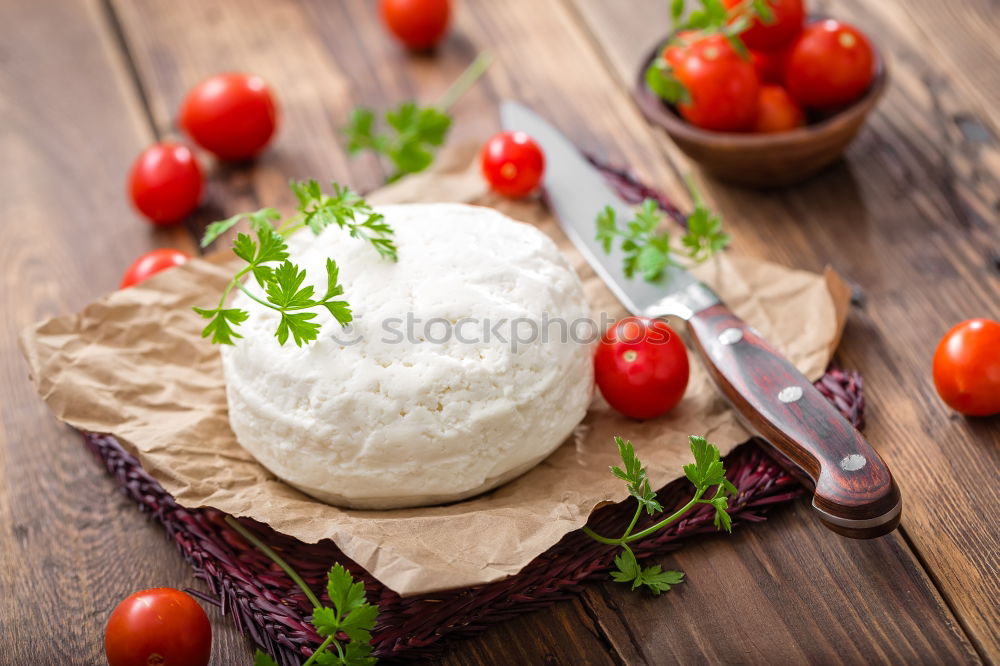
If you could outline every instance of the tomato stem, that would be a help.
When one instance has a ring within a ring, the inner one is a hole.
[[[227,515],[224,520],[226,523],[280,567],[303,592],[314,608],[321,608],[322,604],[298,573],[293,569],[273,550],[250,532],[231,516]]]
[[[492,56],[489,52],[485,51],[480,53],[449,87],[439,100],[435,107],[442,111],[447,111],[457,100],[461,98],[482,75],[492,62]]]

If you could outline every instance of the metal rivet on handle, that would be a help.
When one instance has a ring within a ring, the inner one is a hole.
[[[798,386],[789,386],[782,389],[777,396],[780,401],[784,403],[789,403],[797,401],[803,396],[803,389]]]
[[[867,461],[863,455],[857,454],[851,454],[844,457],[839,463],[840,468],[845,471],[851,472],[860,470],[866,465]]]
[[[719,342],[724,345],[731,345],[740,341],[743,337],[743,331],[739,328],[731,327],[724,330],[719,334],[718,339]]]

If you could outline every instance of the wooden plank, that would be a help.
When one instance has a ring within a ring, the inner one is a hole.
[[[782,191],[759,193],[710,183],[710,193],[729,222],[739,248],[814,271],[828,262],[864,288],[866,307],[854,313],[841,346],[841,362],[863,371],[869,392],[868,436],[879,446],[899,480],[904,493],[903,527],[945,598],[984,657],[1000,659],[1000,610],[995,601],[1000,593],[1000,540],[984,507],[996,506],[1000,498],[994,481],[1000,468],[1000,424],[995,420],[967,420],[950,413],[934,393],[929,364],[937,340],[951,325],[971,316],[1000,317],[1000,270],[996,261],[1000,240],[1000,146],[995,98],[1000,49],[974,36],[997,22],[996,3],[980,2],[939,4],[840,0],[820,4],[822,12],[859,24],[889,56],[892,87],[844,161],[808,183]],[[624,89],[631,85],[644,52],[666,32],[666,22],[638,21],[646,5],[638,0],[610,5],[594,0],[574,0],[576,12],[602,46]],[[658,141],[669,160],[688,165],[661,133]]]
[[[482,637],[450,643],[445,656],[438,663],[448,666],[461,666],[467,664],[569,664],[582,666],[620,664],[617,652],[607,640],[581,600],[577,599],[558,604],[542,612],[521,615],[489,629],[488,638]]]
[[[929,600],[940,599],[920,566],[910,556],[907,545],[899,535],[871,541],[817,539],[807,503],[799,501],[793,509],[776,511],[768,522],[727,536],[710,537],[691,544],[659,562],[666,568],[688,572],[687,580],[660,599],[638,594],[612,582],[588,588],[585,599],[594,607],[601,627],[627,663],[812,663],[835,664],[880,663],[978,663],[978,657],[943,604],[911,603],[913,599]]]
[[[413,96],[429,101],[441,93],[480,47],[490,49],[498,61],[485,80],[455,107],[457,125],[453,141],[480,140],[496,127],[494,101],[506,97],[520,98],[558,122],[583,147],[637,168],[643,176],[683,202],[685,198],[673,167],[683,161],[661,159],[667,147],[656,139],[608,72],[607,65],[565,5],[524,0],[459,4],[455,30],[434,58],[408,56],[384,37],[370,2],[270,2],[216,3],[114,0],[159,128],[169,129],[173,112],[188,86],[213,71],[236,68],[258,72],[270,80],[281,99],[285,120],[277,145],[253,167],[219,171],[223,181],[212,192],[219,211],[228,214],[261,203],[284,205],[289,201],[283,183],[288,176],[344,180],[363,190],[377,185],[384,171],[372,159],[347,160],[336,136],[351,106],[359,102],[379,107]],[[723,210],[737,210],[729,197],[755,197],[760,209],[754,225],[734,228],[738,247],[747,254],[762,254],[802,266],[821,268],[830,248],[814,247],[795,221],[803,207],[816,200],[824,202],[815,225],[826,219],[862,236],[865,207],[847,170],[833,177],[833,184],[803,192],[797,210],[756,195],[712,190]],[[941,654],[966,654],[960,634],[949,629],[950,617],[931,588],[913,586],[921,595],[908,599],[909,612],[928,621],[923,633]],[[454,647],[463,655],[479,654],[477,661],[513,649],[535,660],[552,653],[546,642],[496,629]],[[916,565],[907,549],[893,540],[876,565],[889,572],[914,572]],[[805,516],[797,521],[797,530],[826,550],[848,547]],[[868,632],[852,638],[861,646],[874,646],[881,634],[898,635],[901,625],[876,616]],[[764,593],[749,591],[738,599],[734,617],[753,615],[771,602]],[[672,611],[682,618],[676,640],[692,640],[699,615],[679,602]],[[881,588],[864,578],[841,581],[848,599],[883,593]],[[693,580],[711,581],[712,564],[698,558],[684,564]],[[807,560],[802,578],[812,580],[831,575],[823,560]],[[736,562],[746,555],[731,540],[720,540],[712,545]],[[790,555],[764,540],[760,546],[769,561],[783,564]],[[532,615],[540,628],[552,628],[559,609]],[[803,611],[816,622],[827,617],[806,603]],[[744,652],[733,642],[727,657],[738,661]],[[575,632],[559,639],[570,643],[590,640]],[[820,599],[826,591],[817,587],[801,593]],[[859,237],[855,243],[869,260],[872,252]],[[844,199],[854,206],[842,209],[832,205]],[[858,260],[857,271],[871,267]]]
[[[160,244],[194,250],[185,232],[154,232],[129,209],[123,186],[128,163],[152,137],[99,2],[50,4],[20,0],[3,4],[0,45],[0,182],[4,182],[0,208],[5,236],[0,253],[5,288],[0,295],[0,559],[0,622],[4,663],[93,664],[103,662],[103,628],[108,614],[119,600],[139,589],[156,586],[186,587],[195,584],[189,569],[162,532],[116,493],[75,432],[57,424],[32,390],[16,344],[18,330],[42,318],[68,312],[117,287],[123,269],[138,253]],[[221,655],[242,639],[230,625],[216,622],[216,653]]]

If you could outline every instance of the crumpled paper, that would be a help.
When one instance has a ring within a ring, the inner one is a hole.
[[[232,274],[233,255],[227,250],[159,274],[137,286],[110,294],[76,314],[51,319],[24,330],[21,341],[34,384],[57,417],[76,428],[115,435],[180,504],[189,507],[212,507],[236,516],[250,517],[308,543],[330,538],[344,553],[400,595],[414,595],[481,584],[513,575],[569,532],[580,528],[597,505],[626,499],[626,489],[607,469],[618,461],[613,435],[632,439],[656,486],[678,477],[681,465],[689,461],[687,434],[705,434],[725,454],[749,436],[713,388],[701,363],[693,353],[691,379],[684,400],[667,416],[641,423],[618,415],[598,397],[573,437],[532,471],[487,494],[451,505],[388,511],[346,510],[320,503],[278,480],[241,448],[230,429],[219,350],[198,335],[204,321],[191,312],[191,306],[213,303]],[[832,270],[822,277],[729,253],[697,268],[698,275],[716,289],[732,309],[757,328],[812,381],[823,375],[842,330],[850,293]],[[514,217],[534,224],[554,238],[582,278],[595,318],[602,310],[615,317],[627,314],[562,233],[544,206],[536,201],[512,202],[487,194],[471,151],[465,150],[442,155],[435,171],[413,176],[370,195],[369,200],[376,203],[452,200],[493,206]]]

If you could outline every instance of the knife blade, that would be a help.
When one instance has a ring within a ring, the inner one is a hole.
[[[814,493],[812,504],[822,522],[835,532],[853,538],[872,538],[891,532],[900,522],[902,499],[888,467],[872,446],[788,360],[770,346],[754,328],[732,313],[711,289],[682,268],[670,266],[658,283],[625,277],[620,249],[606,254],[596,238],[595,216],[606,206],[611,206],[622,220],[632,218],[632,208],[613,191],[602,176],[558,129],[526,106],[513,102],[503,102],[500,111],[502,125],[506,130],[524,131],[541,146],[546,162],[543,184],[545,197],[562,229],[598,275],[631,313],[651,317],[676,316],[686,321],[693,349],[702,357],[717,388],[747,424],[784,457],[784,461],[812,481]]]

